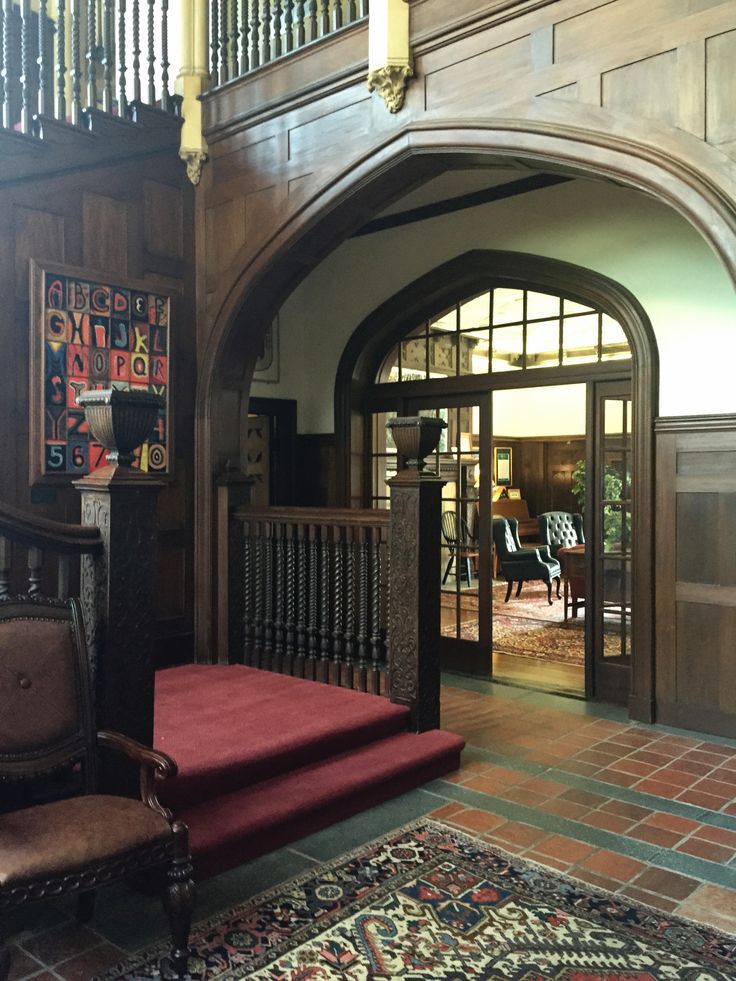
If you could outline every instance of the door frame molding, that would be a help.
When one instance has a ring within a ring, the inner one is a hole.
[[[445,263],[407,285],[366,317],[351,335],[338,366],[335,394],[338,500],[345,505],[350,496],[351,433],[356,414],[364,418],[369,396],[402,398],[476,392],[554,384],[631,377],[634,406],[634,441],[632,597],[635,612],[632,628],[633,651],[629,700],[629,716],[644,723],[655,720],[654,627],[654,420],[657,414],[659,381],[657,344],[649,317],[635,296],[619,283],[595,271],[548,257],[496,250],[472,250]],[[495,286],[539,289],[590,304],[617,320],[626,334],[632,353],[631,369],[623,370],[621,362],[510,372],[502,376],[480,375],[406,383],[377,383],[373,381],[386,354],[416,324],[458,301]]]

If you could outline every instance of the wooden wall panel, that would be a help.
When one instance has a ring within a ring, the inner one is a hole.
[[[676,51],[668,51],[605,73],[602,77],[602,103],[605,108],[655,119],[673,126],[677,124],[679,117],[678,86],[678,64]]]
[[[674,423],[662,426],[657,438],[656,583],[656,692],[658,721],[725,735],[736,734],[736,599],[736,420],[728,417],[717,432],[691,419],[678,431]]]
[[[425,98],[427,107],[442,109],[450,105],[460,108],[477,99],[477,80],[482,79],[485,90],[496,89],[529,72],[532,65],[532,48],[529,36],[524,36],[497,47],[492,47],[465,60],[447,66],[425,75]],[[475,84],[469,84],[471,78]]]
[[[128,276],[128,208],[126,202],[103,195],[89,192],[83,194],[83,226],[84,232],[83,265],[87,268],[124,276]]]
[[[706,135],[708,141],[717,145],[736,140],[736,87],[734,80],[736,61],[736,29],[707,38],[706,43],[706,85],[708,96],[707,102]]]
[[[149,253],[176,259],[183,258],[184,250],[183,209],[180,189],[155,181],[143,181],[144,217],[143,230],[145,246]]]

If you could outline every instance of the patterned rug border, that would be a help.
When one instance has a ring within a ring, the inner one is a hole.
[[[616,907],[623,916],[641,910],[648,917],[638,928],[653,945],[666,939],[654,929],[659,925],[691,931],[702,940],[703,950],[691,945],[688,949],[691,956],[704,958],[715,970],[722,971],[736,965],[736,935],[675,914],[667,913],[643,902],[627,900],[567,873],[552,869],[534,860],[521,857],[453,826],[425,816],[397,827],[330,860],[313,866],[236,904],[193,924],[190,945],[199,937],[223,923],[247,912],[278,896],[302,885],[315,877],[331,873],[367,852],[374,851],[394,839],[423,828],[444,834],[508,863],[514,869],[535,871],[550,884],[561,883],[593,899],[606,901],[610,910]],[[134,953],[91,981],[114,981],[127,976],[153,960],[162,961],[168,957],[170,942],[168,938]],[[349,915],[351,908],[358,908],[363,901],[362,896],[350,904],[324,916],[320,921],[320,933]],[[707,953],[708,940],[727,949],[716,955]],[[415,875],[415,870],[409,869],[392,877],[393,883]],[[248,975],[228,973],[218,977],[247,980]],[[168,977],[174,978],[172,972],[162,972],[158,975],[163,981]],[[604,911],[601,915],[604,921],[608,913]],[[607,925],[613,930],[614,920]]]

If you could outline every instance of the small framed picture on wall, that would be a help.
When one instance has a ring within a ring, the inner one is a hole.
[[[494,483],[502,486],[509,487],[512,482],[512,449],[509,447],[494,447],[493,459],[494,463]]]

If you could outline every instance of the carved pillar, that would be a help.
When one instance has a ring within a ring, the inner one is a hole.
[[[425,472],[424,456],[436,447],[444,422],[438,418],[395,418],[389,422],[398,450],[406,458],[406,468],[389,482],[391,494],[389,608],[389,653],[388,686],[390,701],[410,706],[412,727],[421,731],[438,727],[440,715],[440,550],[441,490],[445,481],[432,472]]]
[[[219,663],[244,662],[245,564],[243,523],[234,517],[235,510],[250,503],[253,478],[241,472],[228,461],[225,471],[216,479],[217,514],[217,658]]]
[[[139,445],[154,426],[160,399],[145,392],[111,392],[107,390],[83,393],[78,400],[85,408],[90,428],[97,441],[109,449],[107,466],[75,482],[82,497],[82,524],[98,526],[104,544],[100,555],[83,557],[81,568],[81,597],[94,665],[98,727],[122,732],[150,746],[153,741],[155,646],[154,626],[157,519],[157,497],[163,483],[130,466],[132,456],[127,444]],[[113,753],[103,761],[103,786],[108,790],[137,796],[137,769]],[[118,425],[124,412],[128,438],[126,443]]]

